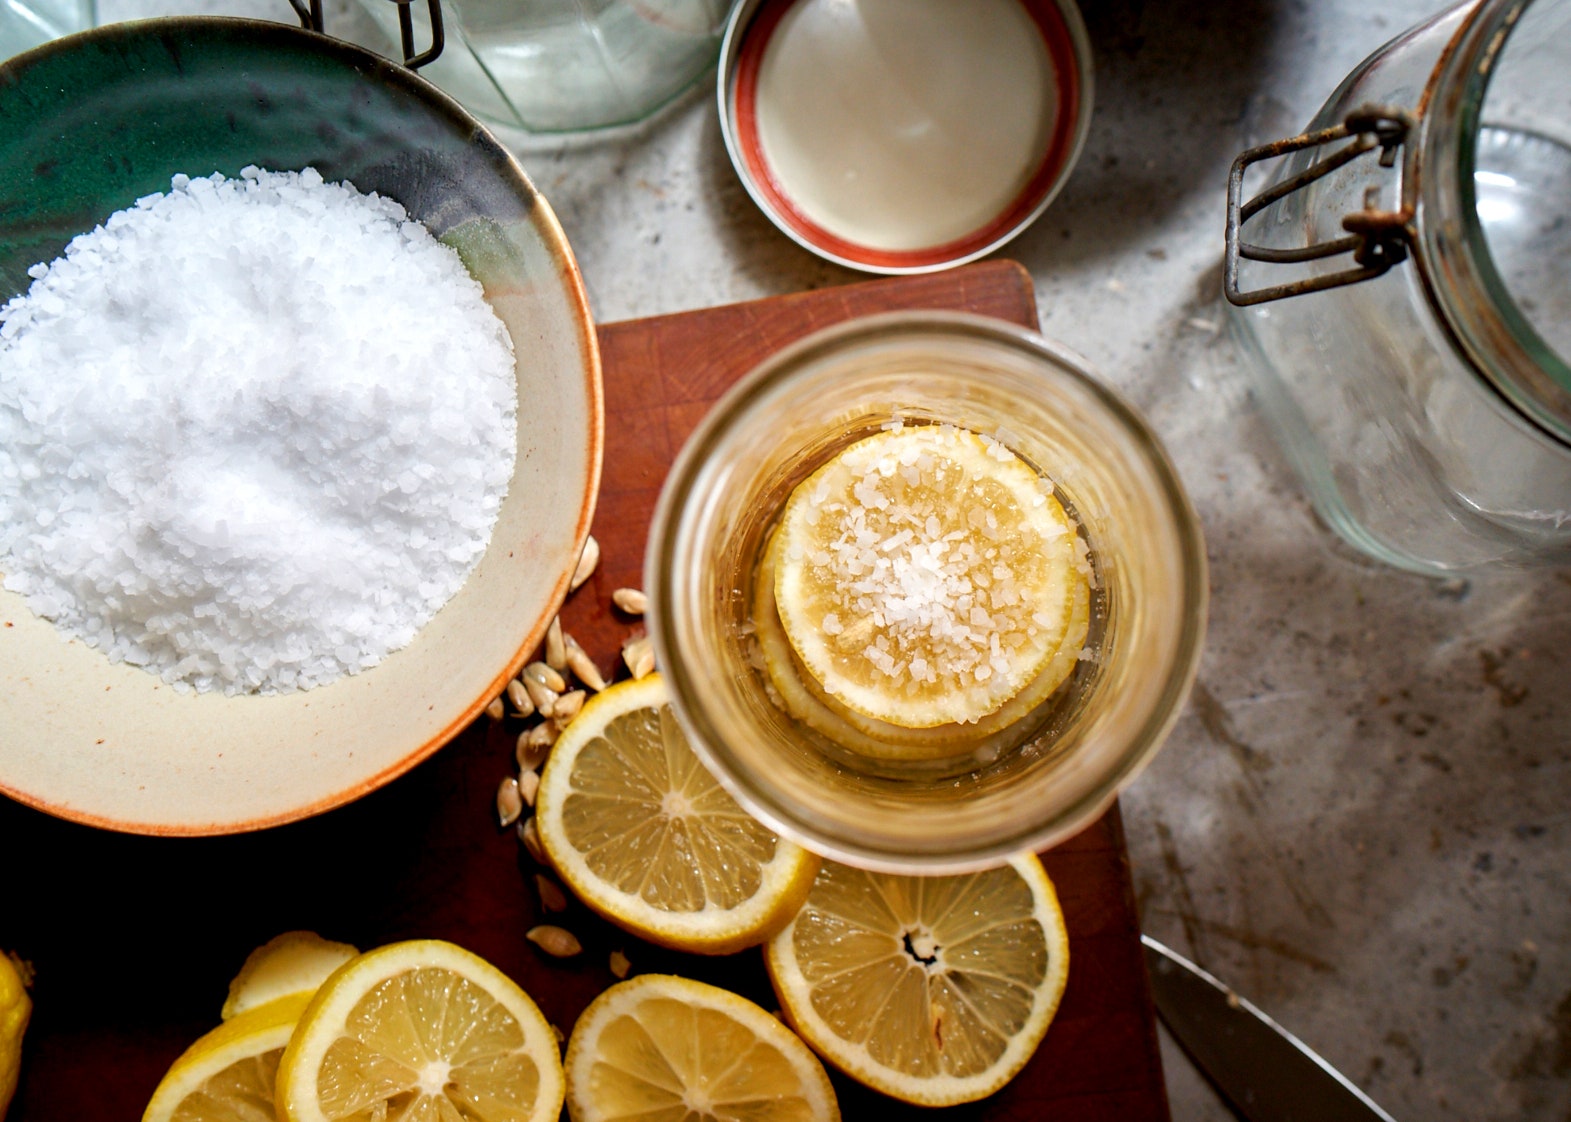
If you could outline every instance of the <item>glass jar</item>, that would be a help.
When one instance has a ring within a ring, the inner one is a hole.
[[[1233,327],[1247,354],[1259,401],[1320,514],[1345,540],[1379,559],[1418,572],[1443,576],[1498,563],[1571,563],[1571,112],[1571,0],[1484,0],[1458,5],[1392,41],[1352,72],[1302,136],[1243,153],[1230,180],[1226,284]],[[1250,164],[1284,154],[1260,195],[1244,204],[1242,179]]]
[[[899,312],[857,320],[821,332],[767,359],[723,397],[690,438],[669,474],[651,527],[645,577],[651,600],[649,630],[679,715],[700,757],[742,803],[770,827],[835,860],[886,870],[949,871],[983,867],[1024,849],[1048,846],[1089,824],[1152,756],[1175,720],[1195,672],[1203,638],[1207,593],[1204,547],[1194,512],[1165,453],[1131,408],[1092,376],[1081,359],[1021,328],[957,313]],[[791,490],[837,451],[895,421],[946,422],[995,438],[1047,477],[1086,537],[1094,573],[1090,632],[1076,669],[1053,702],[1024,722],[1011,743],[955,764],[880,761],[838,745],[792,718],[770,696],[750,616],[756,560]]]
[[[691,86],[714,64],[729,3],[719,0],[444,0],[443,20],[449,42],[444,53],[422,72],[479,116],[501,124],[540,133],[595,129],[638,122]],[[360,0],[363,7],[395,42],[400,39],[400,5],[389,0]],[[418,41],[429,39],[429,18],[421,4],[410,4]]]

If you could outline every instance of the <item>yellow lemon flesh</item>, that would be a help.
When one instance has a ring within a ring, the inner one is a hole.
[[[766,966],[788,1021],[822,1056],[856,1080],[903,1101],[936,1107],[972,1101],[996,1092],[1024,1066],[1047,1031],[1068,977],[1068,941],[1055,891],[1036,857],[1024,855],[997,869],[967,875],[923,878],[869,873],[826,862],[799,916],[766,946]]]
[[[591,908],[629,931],[668,947],[698,953],[723,954],[761,943],[788,922],[806,895],[818,866],[817,858],[756,823],[701,765],[675,718],[662,676],[655,674],[615,685],[592,698],[552,747],[537,796],[536,823],[548,858],[570,888]]]
[[[358,949],[349,944],[327,940],[311,931],[292,931],[277,936],[250,953],[237,976],[230,983],[229,992],[221,1013],[223,1020],[283,997],[299,993],[311,994],[337,968],[360,953]]]
[[[758,1005],[722,989],[673,975],[645,975],[609,988],[586,1009],[572,1032],[566,1058],[568,1112],[573,1122],[652,1122],[691,1120],[715,1122],[837,1122],[840,1116],[833,1089],[821,1064],[801,1041]]]
[[[277,1085],[278,1116],[285,1122],[415,1122],[431,1119],[463,1119],[467,1122],[546,1122],[557,1118],[563,1099],[563,1082],[557,1038],[533,1001],[513,982],[488,962],[454,945],[432,939],[391,944],[355,958],[334,972],[311,999],[279,1062]]]
[[[29,1020],[32,1006],[27,994],[22,971],[17,962],[5,953],[0,952],[0,1119],[4,1116],[17,1087],[20,1072],[22,1040]]]
[[[274,1097],[276,1072],[284,1049],[311,996],[309,992],[283,998],[239,1013],[193,1043],[173,1064],[156,1089],[143,1116],[143,1122],[275,1122]]]
[[[768,549],[774,576],[774,607],[795,656],[830,700],[855,714],[905,729],[972,724],[992,714],[1040,680],[1061,649],[1077,655],[1086,630],[1081,604],[1089,576],[1086,545],[1045,479],[998,442],[946,424],[892,428],[844,448],[793,491]],[[1053,667],[1062,680],[1075,663]]]

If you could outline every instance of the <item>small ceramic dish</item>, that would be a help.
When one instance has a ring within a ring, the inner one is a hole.
[[[407,646],[371,669],[304,692],[271,696],[178,693],[145,670],[117,664],[33,614],[16,594],[0,591],[0,792],[54,815],[121,831],[169,835],[219,834],[258,829],[315,814],[368,793],[432,754],[476,717],[539,643],[563,598],[592,517],[601,464],[602,400],[596,338],[580,276],[555,216],[508,153],[460,105],[405,68],[335,39],[279,24],[216,18],[171,18],[108,26],[53,42],[0,67],[0,303],[28,287],[27,267],[56,257],[71,238],[148,193],[167,189],[174,173],[237,175],[247,163],[282,171],[314,166],[326,177],[395,198],[462,257],[514,340],[520,398],[517,465],[488,550],[460,590]]]
[[[918,273],[950,267],[983,256],[1015,237],[1045,210],[1068,176],[1084,142],[1091,112],[1092,66],[1088,37],[1073,0],[745,0],[733,9],[722,48],[718,92],[722,130],[729,154],[747,190],[776,226],[807,249],[841,265],[876,273]]]

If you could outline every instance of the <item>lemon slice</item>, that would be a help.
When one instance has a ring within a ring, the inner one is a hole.
[[[31,1001],[27,994],[23,968],[18,969],[18,961],[0,951],[0,1118],[4,1117],[19,1080],[22,1041],[31,1013]]]
[[[977,763],[986,764],[1020,741],[1016,728],[1036,726],[1040,711],[1056,703],[1055,694],[1077,667],[1090,625],[1089,585],[1083,578],[1072,583],[1070,613],[1063,639],[1034,679],[1021,691],[995,711],[970,724],[952,722],[923,728],[910,728],[864,716],[838,701],[803,667],[780,624],[774,595],[775,569],[773,550],[766,549],[755,578],[752,622],[762,662],[782,706],[790,715],[844,748],[874,758],[920,760],[971,754]]]
[[[448,942],[424,940],[391,944],[363,954],[334,972],[312,998],[279,1063],[277,1083],[278,1116],[285,1122],[366,1122],[462,1119],[466,1122],[544,1122],[558,1118],[564,1091],[558,1044],[551,1028],[532,1000],[513,982],[485,960]]]
[[[311,994],[336,969],[360,953],[357,948],[349,944],[327,940],[310,931],[292,931],[279,935],[252,951],[231,983],[221,1014],[224,1020],[282,997],[300,993]]]
[[[996,712],[1038,677],[1066,640],[1078,587],[1087,580],[1086,546],[1046,480],[998,442],[945,424],[887,430],[846,447],[797,487],[787,502],[772,545],[776,607],[790,645],[826,693],[853,712],[908,729],[975,721]]]
[[[669,705],[663,677],[654,674],[610,687],[589,701],[552,747],[537,796],[536,822],[548,858],[568,885],[587,905],[616,924],[665,947],[700,953],[725,954],[762,942],[788,922],[808,892],[818,865],[817,858],[755,822],[704,768],[693,753]]]
[[[307,991],[238,1013],[193,1043],[172,1065],[156,1089],[143,1115],[143,1122],[265,1122],[274,1118],[275,1075],[284,1049],[311,996]]]
[[[750,1122],[837,1122],[840,1116],[833,1089],[821,1064],[802,1041],[756,1004],[720,988],[680,977],[650,974],[610,987],[580,1016],[569,1041],[566,1060],[568,1113],[573,1122],[656,1122],[660,1120],[746,1120]]]
[[[1064,990],[1068,966],[1067,936],[1054,888],[1035,856],[1023,855],[1000,868],[970,875],[925,878],[876,874],[825,863],[799,916],[766,946],[766,966],[789,1023],[825,1058],[858,1081],[906,1102],[937,1107],[972,1101],[994,1093],[1020,1071],[1044,1036]]]

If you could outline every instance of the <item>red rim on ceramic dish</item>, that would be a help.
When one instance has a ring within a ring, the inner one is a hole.
[[[776,226],[804,247],[831,261],[864,271],[893,274],[935,271],[979,258],[1014,238],[1045,210],[1065,182],[1083,146],[1092,105],[1091,56],[1085,28],[1073,0],[992,0],[960,9],[943,0],[817,0],[743,0],[731,15],[722,49],[718,86],[722,131],[731,160],[750,195]]]

